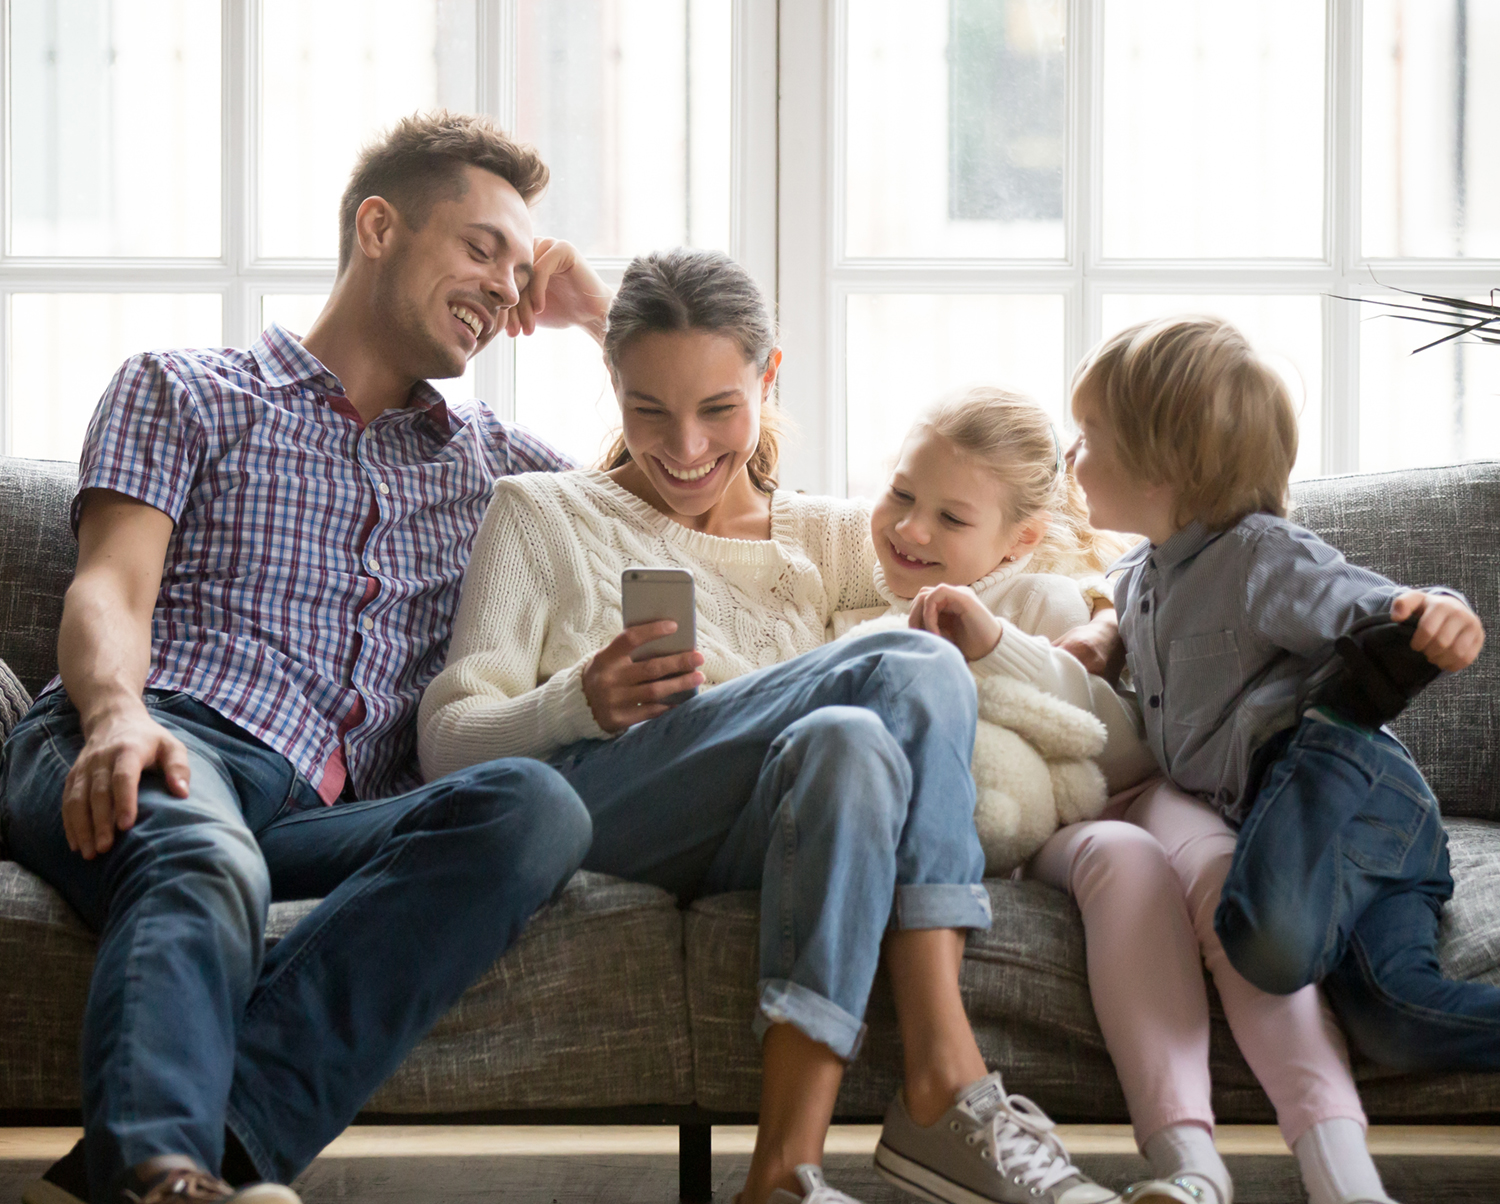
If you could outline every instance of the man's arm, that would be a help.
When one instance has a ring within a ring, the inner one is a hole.
[[[58,650],[60,675],[80,718],[85,744],[66,779],[61,807],[69,846],[88,860],[112,847],[115,829],[129,830],[136,818],[138,780],[144,770],[159,766],[172,793],[182,798],[188,793],[189,769],[184,745],[151,718],[141,699],[150,659],[150,624],[174,521],[163,511],[110,490],[96,489],[85,493],[78,528],[79,555],[76,572],[65,598]]]

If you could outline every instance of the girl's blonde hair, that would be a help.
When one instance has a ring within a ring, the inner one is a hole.
[[[930,429],[991,470],[1001,483],[1007,524],[1021,523],[1044,511],[1050,520],[1030,571],[1070,574],[1101,572],[1131,545],[1126,539],[1096,530],[1089,525],[1083,494],[1065,460],[1061,438],[1042,408],[1028,396],[989,386],[975,386],[941,400],[918,422],[918,429]]]

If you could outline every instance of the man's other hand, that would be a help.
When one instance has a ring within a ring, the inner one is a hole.
[[[506,333],[512,337],[532,334],[538,326],[553,328],[581,326],[597,341],[602,343],[606,320],[613,293],[571,243],[559,239],[539,238],[534,242],[532,275],[517,304],[506,316]]]
[[[98,717],[86,732],[84,745],[65,781],[61,806],[68,846],[89,861],[112,848],[116,832],[131,829],[137,817],[138,789],[143,771],[160,770],[172,795],[186,797],[191,776],[185,746],[152,718],[143,705],[138,704]]]

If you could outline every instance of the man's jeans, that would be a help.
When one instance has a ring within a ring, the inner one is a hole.
[[[590,840],[590,822],[576,795],[554,771],[533,760],[506,760],[480,765],[394,799],[324,805],[284,758],[186,694],[146,691],[147,708],[188,748],[190,796],[176,799],[154,771],[141,779],[138,822],[107,853],[89,862],[67,848],[59,806],[64,779],[82,745],[78,714],[61,690],[41,699],[11,735],[0,780],[0,818],[11,855],[57,888],[100,937],[81,1041],[83,1109],[92,1195],[100,1200],[125,1168],[157,1155],[187,1154],[214,1171],[220,1166],[227,1124],[266,1179],[289,1181],[352,1120],[364,1101],[579,865]],[[323,897],[323,901],[268,951],[262,939],[269,901]]]
[[[1234,967],[1260,989],[1283,995],[1320,980],[1355,1046],[1373,1061],[1407,1070],[1500,1069],[1500,987],[1443,978],[1436,951],[1440,911],[1453,892],[1445,834],[1436,799],[1401,744],[1385,733],[1351,729],[1306,717],[1266,774],[1239,838],[1214,920],[1216,931]]]
[[[886,928],[989,928],[991,907],[983,885],[984,857],[972,822],[975,796],[970,769],[977,708],[974,681],[960,654],[948,642],[919,631],[889,631],[834,642],[788,662],[715,687],[610,741],[582,741],[560,751],[552,761],[579,793],[593,818],[595,837],[584,867],[664,887],[685,899],[738,890],[760,890],[760,1004],[755,1026],[758,1036],[773,1022],[789,1022],[845,1059],[855,1057],[863,1037],[865,1009]]]

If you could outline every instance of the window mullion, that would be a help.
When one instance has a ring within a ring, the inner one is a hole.
[[[1361,43],[1360,6],[1357,0],[1330,0],[1329,9],[1326,104],[1327,180],[1325,252],[1331,259],[1337,294],[1359,295],[1354,266],[1360,261],[1361,196],[1360,165]],[[1324,376],[1323,473],[1353,472],[1359,467],[1359,412],[1360,328],[1355,304],[1325,296],[1323,303]]]
[[[492,117],[508,132],[514,132],[517,113],[516,83],[517,27],[517,0],[477,0],[475,48],[476,56],[476,106],[479,111]],[[504,421],[514,421],[516,413],[515,343],[508,337],[501,334],[474,361],[474,386],[476,395],[486,401]]]
[[[223,342],[233,346],[247,346],[259,334],[259,313],[252,313],[251,290],[244,276],[254,262],[258,192],[259,150],[255,134],[258,127],[258,65],[260,58],[259,0],[224,0],[221,19],[223,43],[222,76],[222,175],[223,179],[221,257],[229,269],[230,280],[223,292]]]

